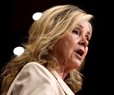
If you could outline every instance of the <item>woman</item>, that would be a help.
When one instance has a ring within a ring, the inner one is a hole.
[[[81,89],[82,85],[82,78],[80,72],[79,74],[79,69],[83,63],[83,62],[88,51],[88,45],[91,38],[92,32],[92,27],[90,21],[91,20],[93,16],[90,14],[88,14],[84,11],[76,6],[72,5],[60,5],[52,7],[51,8],[43,12],[43,14],[39,20],[35,21],[34,21],[29,30],[29,35],[28,40],[27,42],[23,44],[25,51],[21,56],[15,56],[6,66],[3,73],[1,75],[1,79],[3,79],[1,92],[2,90],[2,95],[73,95]]]

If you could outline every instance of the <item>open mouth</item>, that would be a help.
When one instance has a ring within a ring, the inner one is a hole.
[[[82,58],[83,54],[84,56],[84,51],[82,49],[78,49],[75,51],[78,56],[78,57]]]

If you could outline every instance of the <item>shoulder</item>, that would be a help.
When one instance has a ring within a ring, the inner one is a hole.
[[[37,62],[29,62],[22,68],[28,68],[33,67],[31,68],[35,67],[44,68],[46,68]]]
[[[36,62],[29,62],[21,69],[23,70],[27,69],[25,70],[32,70],[30,69],[35,70],[40,70],[38,69],[48,71],[45,67],[40,64]]]
[[[50,79],[50,78],[54,78],[54,77],[49,71],[49,70],[42,65],[36,62],[30,62],[28,63],[23,67],[21,72],[20,73],[24,71],[24,72],[28,73],[28,74],[33,76],[37,75],[37,77],[40,76],[44,77],[44,74],[46,79],[46,77]]]
[[[7,95],[11,95],[12,92],[16,93],[16,95],[20,95],[21,92],[21,95],[28,95],[30,93],[31,93],[30,95],[54,95],[50,93],[54,92],[55,94],[55,89],[54,89],[56,85],[55,79],[54,78],[52,74],[44,67],[38,63],[36,62],[30,62],[26,64],[19,73],[13,82],[9,89],[9,91]],[[46,94],[49,90],[50,92],[47,94]],[[45,89],[42,89],[43,88]]]

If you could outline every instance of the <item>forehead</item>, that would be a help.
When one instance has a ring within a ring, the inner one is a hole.
[[[76,26],[76,28],[80,28],[84,29],[84,28],[88,30],[88,31],[92,31],[92,27],[89,21],[85,21],[78,23]]]

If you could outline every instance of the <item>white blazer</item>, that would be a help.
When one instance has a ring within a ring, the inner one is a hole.
[[[8,91],[7,95],[75,95],[62,79],[60,77],[56,71],[55,70],[53,74],[52,74],[44,67],[41,65],[35,62],[29,62],[29,63],[25,65],[16,77],[12,83]]]

